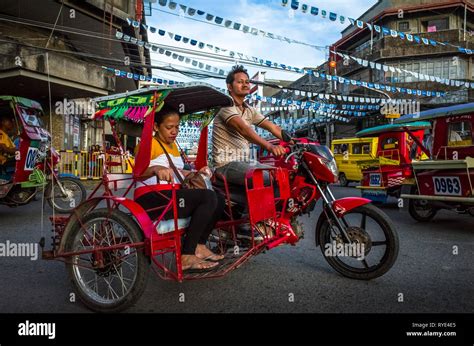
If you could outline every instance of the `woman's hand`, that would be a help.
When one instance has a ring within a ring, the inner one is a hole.
[[[155,166],[153,170],[154,173],[159,179],[160,180],[166,181],[171,183],[173,180],[173,170],[170,168],[165,167],[161,167]]]
[[[199,173],[200,173],[207,176],[209,178],[211,178],[213,174],[211,170],[208,166],[206,166],[202,167],[199,171]]]

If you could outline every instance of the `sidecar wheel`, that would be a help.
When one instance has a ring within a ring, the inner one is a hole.
[[[119,249],[103,250],[97,253],[85,253],[67,258],[66,267],[73,286],[82,302],[90,309],[96,312],[119,312],[133,305],[141,296],[145,288],[148,275],[149,261],[141,248],[121,248]],[[127,215],[117,210],[111,212],[107,209],[98,209],[87,214],[65,235],[65,252],[72,252],[84,251],[115,245],[129,244],[143,241],[143,235],[135,222]]]

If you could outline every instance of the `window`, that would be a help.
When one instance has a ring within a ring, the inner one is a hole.
[[[453,57],[451,60],[451,62],[449,68],[449,79],[456,79],[458,74],[458,71],[459,61],[458,57]]]
[[[433,76],[434,74],[434,62],[432,60],[427,62],[427,72],[426,74],[430,76]]]
[[[335,144],[334,147],[334,154],[344,154],[348,149],[348,145],[346,144]]]
[[[448,142],[448,146],[469,146],[473,144],[472,138],[472,134],[471,123],[468,121],[462,121],[450,123],[448,128],[449,132]]]
[[[439,77],[443,76],[442,75],[442,61],[440,60],[435,60],[434,63],[434,76]]]
[[[362,154],[362,144],[360,143],[354,143],[352,146],[352,154]]]
[[[365,154],[370,154],[371,145],[368,143],[364,143],[362,146],[362,153]]]
[[[407,21],[403,21],[398,23],[398,31],[405,32],[410,31],[410,29],[409,22]]]
[[[361,44],[356,47],[355,46],[354,52],[361,52],[370,47],[371,43],[371,41],[369,40]]]
[[[388,137],[382,140],[381,146],[382,150],[398,149],[399,143],[399,142],[397,137]]]
[[[435,32],[443,30],[448,30],[449,28],[449,22],[448,18],[437,18],[439,19],[435,19],[424,21],[422,22],[425,29],[425,32]]]
[[[38,112],[32,109],[26,108],[20,107],[22,117],[24,121],[27,125],[37,127],[41,127],[42,123],[39,117],[38,116]]]

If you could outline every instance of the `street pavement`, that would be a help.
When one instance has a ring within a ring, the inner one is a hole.
[[[403,210],[392,204],[382,208],[390,217],[396,226],[400,241],[400,250],[398,260],[390,271],[383,276],[371,281],[358,281],[345,278],[333,270],[325,261],[319,248],[315,248],[314,233],[315,224],[321,210],[320,201],[310,217],[304,217],[305,238],[295,246],[282,246],[257,256],[223,278],[180,283],[162,280],[151,271],[145,292],[137,304],[128,312],[198,312],[202,313],[237,312],[258,313],[279,312],[328,313],[392,313],[396,312],[417,313],[474,313],[474,217],[442,210],[430,223],[417,223]],[[62,312],[73,313],[90,311],[79,301],[70,302],[70,295],[73,291],[63,263],[57,261],[33,260],[22,257],[0,257],[0,312]],[[50,206],[45,206],[45,218],[41,218],[41,201],[37,201],[17,209],[0,206],[0,242],[25,243],[37,242],[44,234],[48,244],[51,233],[48,216],[51,212]],[[333,190],[337,197],[360,196],[360,192],[353,187],[344,188],[335,186]],[[457,247],[458,253],[453,255],[453,247]]]

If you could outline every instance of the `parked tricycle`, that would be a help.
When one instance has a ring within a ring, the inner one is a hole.
[[[356,137],[369,137],[378,136],[378,145],[376,157],[373,159],[356,161],[361,168],[363,177],[360,184],[357,188],[361,189],[362,197],[368,198],[375,202],[386,203],[389,196],[400,198],[402,185],[404,181],[413,177],[412,162],[427,158],[426,154],[423,151],[421,144],[423,140],[425,131],[432,126],[429,122],[418,121],[408,124],[388,124],[366,129],[356,133]]]
[[[33,200],[38,191],[45,188],[45,196],[48,202],[57,212],[66,213],[71,211],[86,199],[86,191],[80,180],[67,177],[59,177],[55,168],[60,159],[59,155],[51,145],[51,134],[44,128],[41,118],[43,114],[42,107],[38,102],[21,97],[11,96],[0,96],[0,115],[5,118],[12,124],[13,141],[16,147],[16,153],[9,156],[1,168],[3,173],[0,185],[0,203],[12,207],[24,205]]]
[[[334,269],[348,278],[368,280],[384,275],[395,263],[398,253],[398,238],[393,224],[387,216],[366,199],[358,198],[335,199],[328,185],[337,181],[338,173],[334,158],[329,148],[307,140],[291,139],[286,132],[281,144],[286,146],[288,154],[263,168],[254,168],[247,172],[244,187],[230,185],[224,176],[214,175],[214,190],[222,194],[226,201],[225,211],[208,240],[209,248],[225,257],[219,265],[205,272],[191,273],[184,271],[181,260],[181,245],[189,220],[178,218],[176,191],[183,187],[175,183],[147,186],[158,194],[165,189],[172,191],[167,203],[158,207],[163,212],[155,219],[151,219],[144,208],[128,195],[133,191],[135,198],[142,186],[135,188],[143,172],[149,165],[154,115],[164,104],[176,110],[185,109],[186,113],[202,118],[201,139],[195,163],[197,170],[207,164],[207,145],[208,127],[219,108],[232,105],[232,99],[213,87],[200,83],[193,83],[172,87],[152,87],[97,99],[98,111],[95,116],[108,119],[119,146],[119,137],[116,132],[118,125],[123,129],[141,127],[141,140],[135,163],[133,176],[111,181],[106,174],[101,183],[104,193],[100,196],[98,187],[85,202],[77,207],[69,217],[52,217],[54,237],[52,248],[43,252],[43,258],[63,260],[78,295],[90,309],[100,312],[113,312],[125,309],[137,301],[144,291],[150,263],[157,274],[164,279],[181,281],[220,277],[239,267],[255,255],[284,244],[295,245],[301,238],[303,228],[296,218],[314,208],[315,200],[322,199],[323,207],[316,226],[316,246],[320,246],[325,258]],[[248,225],[264,239],[257,241],[252,233],[251,239],[241,240],[236,235],[240,225]],[[117,196],[115,187],[126,180],[125,189]],[[349,247],[355,249],[352,255],[346,256],[340,250]],[[175,218],[166,221],[163,215],[171,209]]]
[[[424,111],[420,113],[403,116],[398,120],[408,125],[421,121],[431,121],[433,130],[431,136],[425,144],[425,149],[430,155],[430,160],[413,162],[414,182],[404,187],[404,192],[401,197],[409,200],[409,213],[416,221],[430,221],[440,209],[446,209],[453,210],[459,213],[474,215],[474,103],[468,103],[449,107],[445,107]]]

